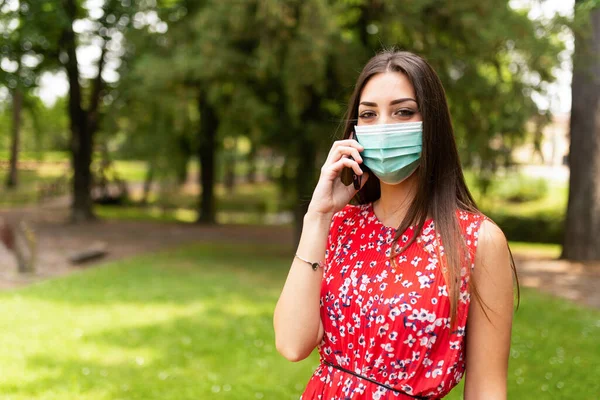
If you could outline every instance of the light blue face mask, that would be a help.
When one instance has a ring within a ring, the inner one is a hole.
[[[355,126],[356,137],[358,142],[365,148],[361,154],[364,164],[383,182],[387,184],[398,184],[410,176],[417,168],[420,162],[422,147],[422,121],[418,122],[370,125],[364,126]]]

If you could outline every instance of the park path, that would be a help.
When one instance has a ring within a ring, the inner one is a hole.
[[[101,221],[84,225],[67,225],[67,208],[63,199],[38,207],[0,210],[0,216],[6,220],[15,222],[24,219],[31,222],[35,229],[38,239],[38,271],[30,277],[17,274],[14,257],[0,246],[0,289],[8,289],[22,286],[48,278],[64,275],[93,265],[100,266],[106,262],[190,243],[222,241],[248,243],[268,243],[288,246],[292,242],[293,232],[290,227],[278,226],[204,226],[188,224],[130,221]],[[575,263],[547,258],[539,255],[516,252],[514,255],[521,285],[535,288],[600,310],[600,263],[592,264]],[[84,267],[71,265],[67,258],[73,251],[85,249],[99,243],[105,244],[109,253],[106,257],[98,261],[86,263]]]

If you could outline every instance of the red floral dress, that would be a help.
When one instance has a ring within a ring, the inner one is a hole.
[[[442,398],[461,380],[465,369],[465,330],[470,297],[467,290],[468,272],[473,268],[479,228],[484,215],[457,211],[462,233],[471,256],[469,264],[462,268],[456,328],[451,330],[449,292],[439,262],[438,254],[444,254],[432,219],[427,220],[419,237],[407,249],[397,256],[397,268],[392,266],[389,259],[395,228],[384,226],[374,214],[372,203],[362,205],[349,205],[333,216],[327,244],[326,260],[320,300],[320,314],[324,329],[323,339],[318,346],[321,363],[315,371],[300,399],[302,400],[408,399],[417,396],[433,399]],[[407,242],[414,233],[415,227],[411,225],[399,240],[400,245]],[[329,365],[330,363],[373,380],[375,383]],[[382,386],[377,383],[386,385],[394,390]]]

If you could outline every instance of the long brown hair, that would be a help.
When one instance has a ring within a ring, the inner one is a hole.
[[[418,188],[405,216],[397,230],[392,245],[391,260],[394,264],[396,256],[410,246],[418,238],[416,234],[396,253],[396,245],[401,235],[412,225],[416,226],[415,232],[421,232],[428,216],[432,217],[444,246],[447,285],[449,289],[451,322],[455,322],[459,298],[461,269],[465,260],[471,261],[474,256],[469,253],[463,238],[456,213],[458,209],[477,214],[481,214],[466,184],[459,157],[444,89],[439,77],[430,65],[418,55],[404,51],[386,50],[371,58],[360,73],[345,116],[344,138],[351,138],[358,115],[358,110],[361,94],[366,83],[376,74],[388,72],[399,72],[405,75],[413,86],[423,122],[423,143],[420,166],[418,170]],[[380,197],[380,181],[370,172],[370,177],[353,201],[359,204],[363,204],[375,201]],[[518,298],[520,302],[520,292],[514,260],[510,253],[511,266],[517,282]],[[483,304],[472,278],[469,286],[478,300]],[[366,166],[360,167],[367,170]],[[440,256],[440,262],[444,262]]]

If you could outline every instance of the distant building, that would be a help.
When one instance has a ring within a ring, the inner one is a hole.
[[[567,164],[567,156],[569,152],[569,131],[570,113],[557,114],[552,116],[552,121],[543,128],[541,144],[539,151],[534,146],[533,140],[528,140],[527,143],[513,151],[513,159],[517,164],[528,165],[561,166]],[[531,121],[527,126],[529,134],[534,134],[535,128],[535,124]]]

